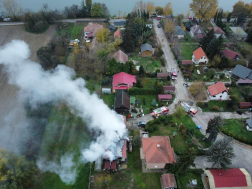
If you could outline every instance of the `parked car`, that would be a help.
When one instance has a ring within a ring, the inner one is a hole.
[[[156,25],[159,27],[157,28],[161,28],[160,24]]]
[[[138,121],[138,126],[141,127],[146,127],[144,126],[148,123],[141,121],[139,123]]]

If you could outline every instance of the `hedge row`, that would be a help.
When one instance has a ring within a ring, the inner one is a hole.
[[[130,88],[128,92],[129,95],[154,95],[159,94],[155,91],[157,90],[151,89],[142,88],[132,87],[134,88]]]
[[[238,133],[234,133],[223,127],[222,126],[221,130],[224,134],[230,136],[234,138],[234,139],[246,144],[251,145],[252,145],[252,139],[248,139],[242,136],[238,135],[236,134]]]

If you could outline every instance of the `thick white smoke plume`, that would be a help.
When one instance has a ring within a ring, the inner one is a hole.
[[[97,132],[97,139],[91,143],[90,147],[82,152],[83,156],[86,161],[94,161],[101,156],[104,155],[106,149],[111,146],[115,146],[117,141],[121,138],[125,137],[127,131],[123,121],[114,111],[110,110],[96,94],[90,94],[89,90],[85,88],[85,81],[81,78],[74,80],[75,72],[70,68],[63,65],[59,65],[52,71],[44,71],[39,64],[29,60],[30,54],[29,46],[24,41],[14,40],[10,43],[5,45],[0,51],[0,64],[3,64],[9,76],[9,83],[18,86],[20,89],[20,97],[24,100],[28,99],[32,106],[36,107],[37,104],[53,101],[64,101],[68,106],[72,110],[85,120],[89,120],[88,126],[90,130]],[[115,156],[111,153],[107,153],[111,161]]]

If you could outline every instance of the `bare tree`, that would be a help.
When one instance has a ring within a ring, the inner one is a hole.
[[[21,7],[20,6],[17,2],[17,0],[2,0],[2,5],[5,10],[7,15],[11,17],[15,20],[17,20],[17,16],[19,16],[21,11]]]

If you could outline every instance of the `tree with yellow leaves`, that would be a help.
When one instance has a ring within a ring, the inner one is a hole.
[[[108,40],[108,39],[110,32],[107,28],[103,28],[99,30],[98,30],[96,34],[97,41],[103,43],[107,42]]]
[[[195,13],[195,15],[200,21],[207,20],[212,18],[216,12],[218,5],[218,0],[193,0],[193,1],[190,5],[191,10]]]
[[[187,15],[188,18],[190,15],[191,10],[188,10]]]
[[[120,46],[121,45],[123,41],[122,41],[121,37],[117,37],[115,41],[116,46]]]
[[[127,15],[126,16],[126,12],[124,12],[123,18],[126,19]]]
[[[152,15],[154,12],[155,14],[155,6],[153,2],[148,2],[147,5],[147,12],[148,12]]]
[[[183,23],[182,22],[181,26],[184,31],[186,30],[186,29]]]
[[[168,19],[165,23],[165,28],[164,29],[166,33],[168,33],[169,36],[173,36],[171,35],[174,34],[175,30],[175,25],[172,19]]]
[[[155,10],[158,16],[159,15],[163,15],[164,12],[163,7],[159,6],[158,5],[155,9]]]
[[[170,2],[166,4],[164,8],[164,15],[169,16],[167,15],[172,15],[173,14],[173,10]]]

